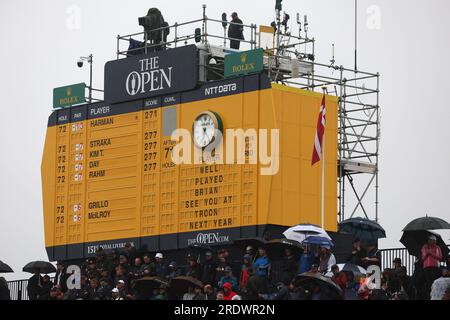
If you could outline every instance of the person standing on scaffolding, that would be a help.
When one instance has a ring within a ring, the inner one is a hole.
[[[239,40],[235,40],[233,39],[237,39],[244,40],[242,20],[240,20],[237,13],[233,12],[231,16],[232,18],[232,24],[230,24],[228,31],[228,37],[233,40],[231,40],[230,41],[230,48],[239,50],[240,46],[240,42]]]

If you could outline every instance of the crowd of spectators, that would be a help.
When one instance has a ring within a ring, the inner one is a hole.
[[[52,279],[47,275],[42,276],[38,272],[29,279],[27,288],[30,300],[139,300],[143,299],[164,300],[170,299],[193,300],[319,300],[330,299],[329,291],[319,283],[312,287],[304,287],[296,280],[297,275],[305,273],[322,275],[335,283],[341,290],[343,298],[349,300],[396,300],[419,299],[450,300],[450,257],[446,257],[446,267],[440,267],[441,256],[434,240],[430,239],[422,248],[422,255],[417,259],[413,275],[409,276],[399,257],[394,260],[392,268],[386,268],[381,272],[380,285],[376,286],[373,276],[367,274],[362,276],[338,268],[335,257],[329,247],[317,247],[303,246],[302,254],[296,255],[293,250],[286,247],[283,258],[272,261],[263,247],[259,248],[247,247],[238,264],[231,258],[228,250],[224,249],[214,252],[210,250],[197,254],[188,254],[184,264],[179,266],[175,261],[166,261],[164,254],[160,252],[154,254],[137,252],[135,248],[128,243],[122,251],[117,250],[109,253],[99,249],[94,258],[89,258],[82,264],[79,287],[71,290],[68,286],[69,275],[66,271],[67,265],[63,262],[58,262],[56,276]],[[366,269],[372,265],[381,266],[381,254],[374,243],[362,248],[361,241],[355,239],[351,255],[345,260],[349,263]],[[157,277],[161,280],[161,284],[153,287],[150,297],[143,296],[137,284],[140,278]],[[186,292],[173,292],[170,287],[171,280],[181,276],[191,277],[198,280],[187,287]]]

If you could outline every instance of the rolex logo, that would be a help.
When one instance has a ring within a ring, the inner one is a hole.
[[[70,87],[68,87],[66,91],[67,95],[67,96],[71,96],[72,94],[72,88]]]
[[[241,61],[243,64],[246,63],[247,56],[244,52],[241,56]]]

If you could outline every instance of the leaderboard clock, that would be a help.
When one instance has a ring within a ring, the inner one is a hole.
[[[197,116],[193,124],[193,138],[195,145],[199,148],[204,148],[208,146],[213,146],[220,142],[220,140],[223,134],[223,124],[221,119],[219,115],[212,111],[206,111]]]

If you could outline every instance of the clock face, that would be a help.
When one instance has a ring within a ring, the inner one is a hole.
[[[204,148],[210,145],[217,140],[218,131],[222,131],[220,127],[221,122],[217,115],[211,112],[202,112],[195,120],[193,126],[193,139],[196,146],[200,148]]]

